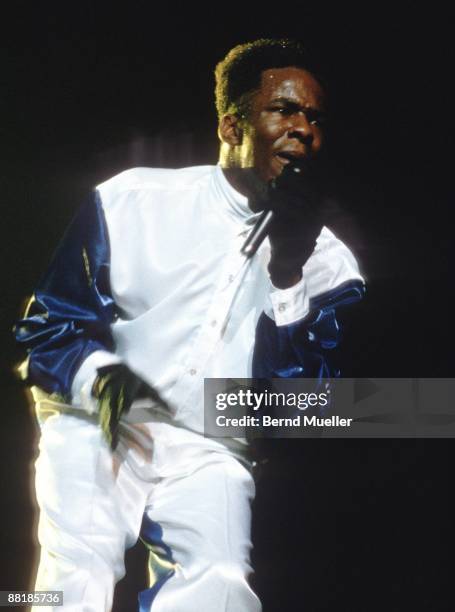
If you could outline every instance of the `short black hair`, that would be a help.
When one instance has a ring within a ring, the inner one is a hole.
[[[259,89],[261,80],[261,72],[273,68],[295,67],[304,69],[311,73],[326,90],[326,83],[319,66],[299,41],[291,39],[265,39],[265,38],[235,46],[215,68],[215,78],[216,82],[215,91],[216,107],[219,119],[226,113],[243,115],[247,114],[252,94]]]

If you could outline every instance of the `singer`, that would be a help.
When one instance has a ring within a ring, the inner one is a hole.
[[[235,47],[216,67],[216,102],[219,118],[220,157],[218,165],[173,170],[134,168],[99,184],[75,217],[15,332],[28,355],[21,371],[34,393],[41,430],[40,451],[36,466],[36,490],[40,508],[39,535],[41,553],[36,590],[64,590],[63,611],[103,612],[111,610],[115,583],[124,575],[124,551],[141,538],[150,553],[150,587],[138,595],[140,612],[259,612],[262,604],[249,585],[251,503],[255,489],[247,443],[241,440],[218,441],[203,436],[203,381],[205,377],[326,377],[340,374],[331,349],[340,341],[337,310],[363,297],[364,283],[353,254],[325,224],[321,182],[314,171],[324,141],[325,91],[301,44],[287,40],[260,40]],[[263,225],[251,250],[248,241],[258,223]]]

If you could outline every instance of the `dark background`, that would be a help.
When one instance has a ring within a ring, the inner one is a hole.
[[[281,3],[257,9],[215,4],[205,11],[143,2],[122,3],[120,8],[98,2],[17,4],[14,13],[3,13],[0,132],[3,150],[1,174],[4,292],[1,306],[2,442],[0,459],[2,483],[2,569],[0,589],[29,589],[37,554],[34,532],[35,511],[31,475],[37,451],[37,429],[23,392],[11,371],[20,358],[9,333],[24,298],[31,294],[70,218],[90,188],[123,169],[136,165],[176,167],[216,162],[217,146],[212,74],[214,66],[234,44],[265,36],[301,38],[320,60],[332,88],[332,125],[327,185],[339,203],[334,228],[355,250],[368,284],[367,298],[351,319],[346,346],[351,347],[344,374],[375,377],[453,376],[451,206],[453,105],[449,94],[454,65],[449,17],[434,3],[419,10],[412,1],[388,6],[378,2],[364,3],[364,7]],[[452,440],[313,440],[276,442],[258,488],[254,526],[255,586],[263,600],[265,612],[294,608],[313,612],[337,610],[451,610],[450,586],[454,564],[443,559],[453,546],[450,498],[455,451]],[[144,577],[141,550],[129,553],[130,576],[118,589],[117,612],[134,610],[135,589]]]

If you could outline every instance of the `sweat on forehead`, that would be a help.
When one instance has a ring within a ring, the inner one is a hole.
[[[311,105],[324,106],[325,98],[324,90],[317,79],[309,72],[300,68],[290,67],[268,69],[262,72],[261,77],[260,86],[256,94],[261,93],[271,98],[286,98],[297,101],[303,101]]]

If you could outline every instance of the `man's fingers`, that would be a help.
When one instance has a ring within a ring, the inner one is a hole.
[[[103,435],[108,445],[112,448],[112,424],[111,420],[112,418],[112,414],[109,406],[106,402],[100,401],[98,418],[100,427],[103,433]]]
[[[119,420],[115,419],[112,419],[110,425],[110,438],[108,441],[112,450],[114,451],[117,447],[119,439],[119,432],[118,434],[119,426]]]
[[[117,447],[119,436],[119,424],[123,415],[128,413],[134,400],[139,397],[150,397],[156,401],[160,401],[157,391],[143,381],[126,366],[122,364],[98,369],[99,376],[94,386],[93,393],[99,403],[99,423],[107,442],[113,451]]]

